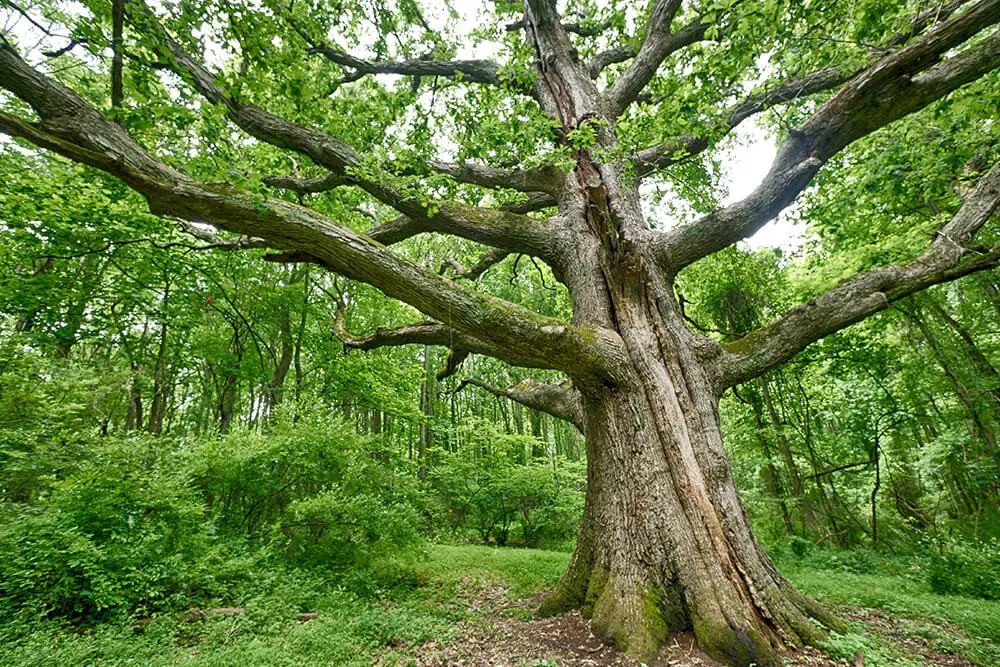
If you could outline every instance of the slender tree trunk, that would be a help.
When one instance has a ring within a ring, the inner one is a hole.
[[[154,364],[153,383],[153,393],[147,429],[150,433],[157,434],[162,432],[167,405],[169,381],[167,377],[166,361],[168,350],[168,309],[170,289],[168,281],[165,285],[161,306],[162,311],[161,315],[160,332],[156,359]]]
[[[420,424],[417,455],[418,459],[418,478],[422,481],[426,476],[426,451],[432,442],[433,434],[430,422],[434,415],[434,396],[436,392],[434,385],[434,372],[430,348],[424,345],[424,376],[420,390],[420,410],[424,417]]]
[[[133,376],[130,386],[129,399],[125,425],[125,432],[142,429],[143,421],[143,410],[142,387],[140,368],[134,361],[131,365]]]
[[[766,467],[763,473],[765,486],[778,504],[786,531],[790,535],[795,535],[795,531],[787,505],[785,501],[783,485],[778,470],[774,464],[768,439],[759,398],[754,392],[749,402],[752,409],[759,440],[766,463]]]
[[[777,442],[792,482],[792,490],[800,511],[804,532],[808,534],[817,532],[817,525],[812,506],[806,494],[803,482],[793,455],[780,418],[773,404],[768,382],[764,377],[759,377],[758,382],[771,425],[775,433]]]

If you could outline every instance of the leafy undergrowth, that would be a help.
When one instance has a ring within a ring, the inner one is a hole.
[[[1000,602],[965,597],[934,594],[925,582],[905,577],[880,574],[866,574],[812,569],[804,566],[786,565],[782,569],[785,575],[805,593],[832,606],[845,608],[845,615],[870,626],[868,636],[852,635],[833,639],[833,643],[869,645],[872,656],[865,664],[879,664],[879,658],[873,654],[885,651],[878,643],[879,627],[871,628],[872,624],[856,608],[880,610],[896,618],[893,628],[895,635],[923,640],[940,653],[963,655],[979,665],[1000,665]]]
[[[243,599],[217,601],[220,605],[237,604],[246,609],[241,615],[188,622],[174,614],[137,622],[101,625],[84,631],[46,620],[27,627],[0,627],[0,664],[13,665],[295,665],[445,664],[464,642],[466,664],[504,664],[501,654],[485,655],[492,642],[500,641],[503,628],[533,628],[544,634],[550,626],[528,622],[531,596],[555,584],[568,560],[567,553],[467,546],[434,546],[425,562],[393,579],[359,582],[358,586],[332,586],[329,580],[304,572],[262,573],[254,592]],[[893,575],[865,575],[816,570],[796,564],[785,566],[790,579],[809,594],[836,606],[855,626],[856,633],[832,637],[829,651],[852,662],[856,651],[865,656],[865,665],[971,664],[956,657],[963,654],[979,665],[1000,664],[1000,603],[935,595],[924,585]],[[525,665],[562,664],[543,653],[523,657],[506,664]],[[620,656],[608,661],[591,659],[605,653],[593,653],[588,664],[624,664]],[[318,616],[305,623],[297,619],[301,612],[316,612]],[[949,662],[927,662],[929,654],[948,657]]]

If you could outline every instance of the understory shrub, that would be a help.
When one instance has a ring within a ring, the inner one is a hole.
[[[183,594],[196,594],[209,583],[192,576],[192,564],[210,553],[213,542],[200,497],[183,476],[155,466],[147,466],[141,452],[145,441],[110,441],[72,475],[54,484],[49,494],[33,506],[7,502],[0,507],[0,594],[5,600],[0,615],[23,614],[66,617],[84,621],[99,620],[118,611],[158,606],[166,599]]]
[[[564,545],[574,537],[579,527],[585,487],[585,468],[582,462],[531,456],[540,443],[531,436],[504,433],[488,422],[477,422],[465,427],[463,449],[457,452],[435,451],[429,477],[438,507],[439,519],[457,533],[468,531],[485,543],[507,544],[513,540],[524,546],[550,548]]]
[[[928,583],[933,591],[940,594],[951,594],[982,598],[989,600],[1000,600],[1000,540],[996,539],[976,544],[954,542],[944,545],[939,552],[932,555],[927,571]]]
[[[319,566],[342,576],[352,568],[380,569],[383,582],[407,578],[404,566],[377,563],[402,562],[405,554],[419,554],[422,497],[405,461],[386,452],[379,442],[352,434],[337,420],[302,418],[298,424],[275,423],[267,434],[248,430],[186,441],[140,436],[79,438],[76,457],[54,457],[52,467],[33,473],[47,481],[42,494],[0,497],[0,621],[63,617],[75,623],[91,623],[129,614],[147,615],[162,610],[215,603],[234,604],[264,572],[283,568],[285,564]]]

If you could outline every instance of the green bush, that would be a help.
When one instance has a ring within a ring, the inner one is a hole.
[[[1000,599],[1000,539],[974,545],[965,543],[951,543],[944,546],[940,553],[936,553],[931,557],[927,572],[928,583],[933,591],[940,594],[952,594],[994,600]]]
[[[118,611],[158,607],[169,598],[192,591],[192,563],[209,554],[212,543],[201,500],[182,474],[144,466],[137,453],[143,449],[143,443],[112,442],[72,475],[54,485],[48,496],[33,506],[4,503],[0,531],[0,591],[7,602],[3,612],[97,620]]]
[[[482,542],[504,545],[513,540],[525,546],[563,546],[574,537],[579,527],[585,487],[585,470],[582,462],[535,460],[529,455],[539,443],[534,437],[504,433],[491,423],[471,420],[460,429],[466,447],[457,452],[435,451],[428,478],[437,503],[439,519],[456,532],[470,531]]]
[[[278,540],[280,547],[291,562],[299,565],[319,565],[339,569],[366,564],[379,557],[388,557],[414,547],[421,539],[418,531],[419,517],[412,506],[404,502],[395,502],[374,493],[346,493],[343,489],[334,487],[313,496],[295,501],[290,505],[279,530],[284,539]]]

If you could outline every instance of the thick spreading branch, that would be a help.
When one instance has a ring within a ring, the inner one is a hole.
[[[711,143],[710,139],[718,140],[749,118],[771,107],[810,96],[817,93],[831,90],[855,78],[864,68],[833,65],[795,76],[780,83],[751,94],[727,110],[721,120],[704,129],[697,135],[688,135],[639,151],[635,160],[637,177],[642,178],[659,169],[663,169],[704,151]],[[921,12],[912,19],[909,30],[895,34],[883,45],[873,50],[868,65],[873,64],[888,52],[903,45],[935,23],[945,20],[970,0],[954,0],[948,4]]]
[[[919,110],[964,85],[1000,66],[1000,30],[995,30],[976,44],[950,57],[945,56],[1000,20],[1000,0],[981,0],[959,15],[941,24],[905,47],[880,59],[849,82],[783,143],[772,166],[759,187],[745,199],[720,209],[690,224],[681,226],[659,236],[656,241],[658,258],[664,269],[672,274],[691,263],[753,234],[793,201],[808,184],[825,162],[849,144],[902,117]]]
[[[30,67],[8,46],[0,47],[0,85],[35,109],[42,122],[33,124],[6,114],[0,114],[0,131],[112,174],[146,197],[152,213],[212,225],[218,228],[264,240],[275,247],[305,253],[315,261],[344,276],[373,285],[388,296],[399,299],[455,329],[475,336],[490,348],[486,353],[520,365],[577,370],[602,367],[598,350],[601,332],[585,331],[559,321],[537,315],[524,308],[475,291],[434,274],[387,251],[384,247],[308,209],[283,200],[265,198],[224,185],[199,183],[158,160],[132,140],[119,125],[105,117],[79,95]]]
[[[507,388],[496,388],[478,379],[465,378],[455,390],[459,391],[470,385],[477,386],[498,397],[504,397],[526,406],[574,424],[578,429],[583,430],[583,407],[579,393],[568,381],[552,384],[543,384],[528,380]]]
[[[774,87],[749,95],[742,101],[729,108],[720,122],[714,127],[707,128],[698,136],[690,135],[640,151],[635,158],[636,175],[641,178],[659,169],[663,169],[704,151],[710,144],[709,137],[720,137],[734,129],[748,118],[770,107],[832,89],[858,75],[859,69],[850,70],[837,66],[831,66],[790,79]]]
[[[1000,162],[978,182],[956,215],[938,231],[936,238],[922,255],[906,263],[878,268],[856,275],[813,300],[795,307],[769,326],[755,331],[736,341],[723,344],[724,352],[720,361],[722,385],[729,386],[751,379],[786,361],[812,342],[888,307],[891,303],[932,285],[956,279],[971,273],[1000,266],[1000,248],[977,250],[970,246],[971,238],[1000,208]]]
[[[612,116],[617,117],[636,99],[653,78],[662,62],[672,53],[703,39],[709,24],[699,17],[675,32],[671,32],[671,25],[681,4],[681,0],[655,0],[647,24],[643,41],[633,60],[623,74],[615,80],[607,94]],[[592,64],[592,73],[599,65]]]
[[[132,20],[136,27],[160,42],[170,53],[169,67],[187,80],[209,101],[224,107],[230,119],[250,135],[269,144],[305,155],[349,183],[361,188],[380,201],[394,208],[420,226],[420,232],[436,232],[450,234],[497,247],[502,247],[551,260],[553,251],[543,222],[516,214],[480,208],[452,202],[436,201],[414,195],[404,184],[387,172],[379,171],[373,174],[361,155],[340,139],[275,115],[255,105],[236,100],[217,84],[219,78],[199,62],[165,31],[145,5],[132,4]]]

